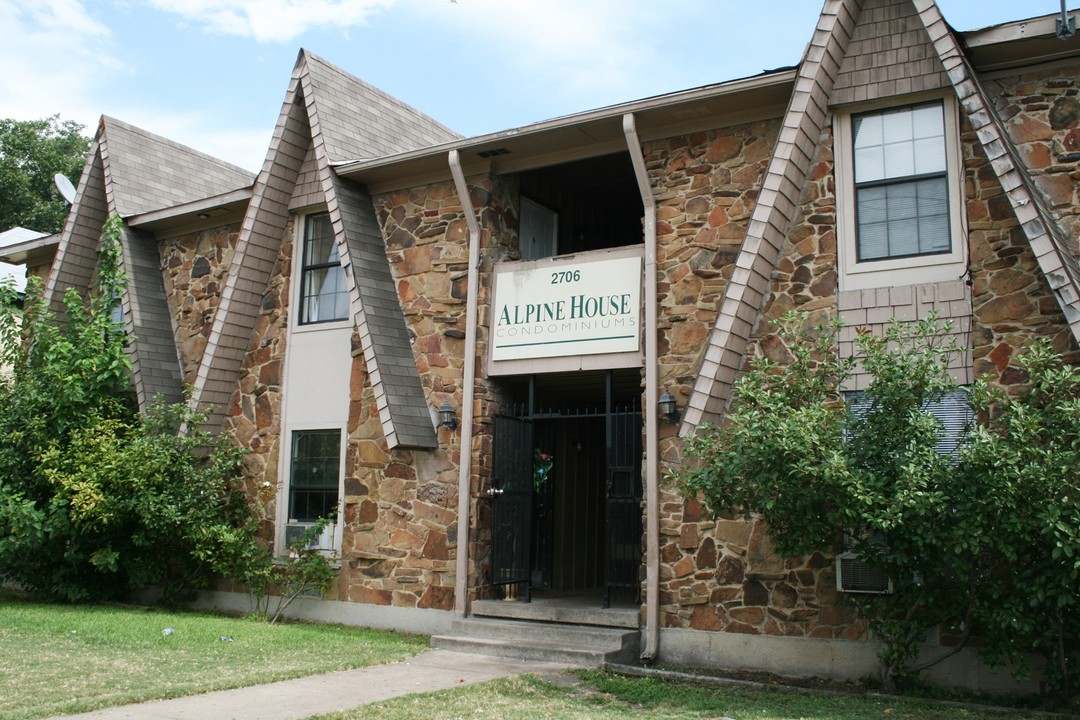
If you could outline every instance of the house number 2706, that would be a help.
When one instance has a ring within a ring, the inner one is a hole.
[[[552,285],[564,283],[577,282],[581,281],[581,274],[580,270],[575,270],[571,271],[556,271],[551,274],[551,283]]]

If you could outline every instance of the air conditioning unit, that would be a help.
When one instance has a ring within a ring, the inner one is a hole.
[[[838,591],[850,593],[889,594],[893,593],[893,585],[891,580],[882,569],[858,558],[855,552],[844,552],[836,556],[836,587]]]
[[[334,540],[335,526],[331,524],[324,527],[320,535],[311,541],[308,547],[324,550],[334,550]],[[304,523],[291,521],[286,525],[285,532],[285,542],[286,550],[297,539],[301,537],[315,523]]]

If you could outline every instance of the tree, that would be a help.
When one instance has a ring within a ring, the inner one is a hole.
[[[838,323],[807,330],[804,316],[789,313],[779,323],[779,336],[791,352],[791,361],[780,365],[758,357],[736,385],[734,406],[722,426],[704,430],[687,442],[687,463],[674,473],[689,494],[700,494],[714,513],[728,512],[764,519],[780,553],[791,556],[821,550],[851,549],[864,561],[883,569],[894,583],[892,594],[848,596],[881,643],[882,676],[887,688],[961,649],[974,631],[990,661],[1011,661],[1015,670],[1023,671],[1027,653],[1039,653],[1051,661],[1045,677],[1048,689],[1068,698],[1080,643],[1074,619],[1080,607],[1080,529],[1080,371],[1067,367],[1043,344],[1037,344],[1024,355],[1032,389],[1010,396],[992,390],[985,380],[976,385],[974,405],[986,422],[965,436],[957,453],[940,453],[941,425],[929,409],[954,387],[946,369],[958,349],[945,341],[947,327],[932,317],[911,325],[893,322],[882,338],[861,332],[855,339],[861,362],[874,379],[854,410],[838,394],[854,365],[837,354]],[[960,629],[961,640],[942,654],[920,662],[919,649],[926,632],[942,625]]]
[[[90,141],[81,134],[83,126],[73,121],[61,121],[57,115],[41,120],[19,121],[11,119],[0,119],[0,231],[19,226],[43,232],[54,233],[62,230],[66,214],[65,202],[54,185],[54,175],[60,172],[77,184],[82,171]]]
[[[242,485],[240,449],[227,440],[217,439],[200,429],[204,416],[183,404],[159,404],[140,415],[131,400],[129,371],[123,330],[112,318],[111,307],[125,285],[119,259],[120,220],[114,216],[105,224],[95,286],[85,303],[73,289],[64,296],[66,323],[59,324],[42,298],[39,281],[29,285],[22,329],[14,316],[11,283],[0,288],[0,359],[14,370],[0,378],[0,577],[37,593],[69,600],[114,598],[155,583],[173,600],[217,574],[243,575],[251,565],[269,562],[255,536],[256,522]]]
[[[974,621],[984,641],[983,651],[991,660],[1022,666],[1030,652],[1048,659],[1043,675],[1044,687],[1061,701],[1070,698],[1080,684],[1080,528],[1080,370],[1066,364],[1045,339],[1035,343],[1018,358],[1029,379],[1022,392],[1007,395],[983,380],[975,385],[974,404],[986,422],[974,429],[963,455],[966,478],[993,491],[989,498],[971,494],[965,516],[980,517],[979,530],[992,535],[994,571],[986,575]]]

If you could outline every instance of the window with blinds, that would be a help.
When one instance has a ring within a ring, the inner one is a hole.
[[[937,453],[957,458],[967,429],[974,417],[967,388],[961,387],[951,390],[935,401],[928,403],[920,409],[934,416],[941,425],[936,446]],[[847,392],[845,398],[855,415],[865,414],[870,408],[869,401],[862,392]]]
[[[852,117],[852,133],[857,243],[856,260],[861,262],[946,253],[951,251],[948,177],[944,107],[941,100],[917,105],[859,114]]]

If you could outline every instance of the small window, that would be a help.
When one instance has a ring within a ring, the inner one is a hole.
[[[960,387],[945,393],[937,400],[926,404],[921,410],[934,416],[941,424],[936,450],[942,455],[958,458],[960,449],[967,429],[975,417],[970,401],[968,388]],[[869,402],[861,391],[845,392],[845,397],[855,415],[863,415],[869,408]]]
[[[304,220],[304,231],[301,256],[300,301],[299,324],[308,324],[343,320],[348,318],[349,308],[349,295],[345,285],[344,271],[341,266],[332,224],[328,213],[319,213],[306,216]]]
[[[857,262],[862,262],[945,253],[951,251],[945,128],[943,102],[934,102],[907,107],[853,115],[852,124],[857,240]]]
[[[290,471],[289,480],[289,523],[313,522],[336,512],[338,508],[341,448],[341,431],[337,429],[293,431],[292,435]]]

